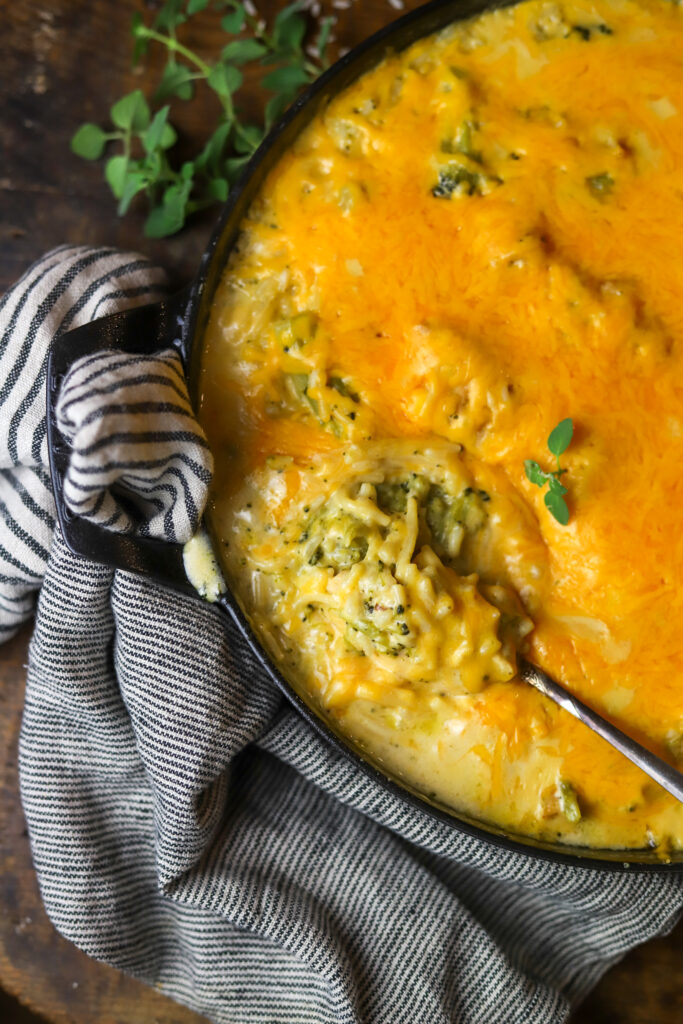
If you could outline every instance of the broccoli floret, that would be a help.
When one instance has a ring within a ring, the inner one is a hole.
[[[429,481],[417,473],[412,473],[406,478],[399,481],[386,481],[376,485],[376,499],[378,507],[387,514],[405,513],[407,509],[407,499],[409,495],[415,497],[420,505],[424,502],[430,487]]]
[[[368,550],[368,541],[362,534],[362,524],[354,517],[338,510],[335,514],[315,517],[302,534],[299,542],[306,542],[311,537],[320,536],[320,542],[309,560],[309,564],[332,568],[336,573],[348,568],[364,559]]]
[[[407,508],[407,498],[409,491],[409,486],[406,480],[398,482],[384,482],[376,485],[376,490],[377,504],[380,509],[387,514],[398,513],[405,513]]]
[[[433,544],[437,554],[455,558],[459,553],[465,532],[473,533],[482,528],[487,518],[487,513],[484,505],[491,499],[485,491],[466,488],[457,496],[450,495],[437,485],[433,485],[428,492],[425,510],[426,521],[432,536]]]
[[[572,784],[565,780],[560,780],[558,786],[558,790],[560,806],[562,812],[570,823],[575,823],[581,820],[582,816],[577,794]]]
[[[273,329],[276,339],[286,353],[294,348],[300,348],[306,345],[316,336],[318,329],[318,319],[316,315],[310,312],[304,312],[285,320],[279,321],[273,325]]]
[[[602,23],[590,25],[573,25],[570,30],[579,35],[583,41],[590,41],[594,36],[599,34],[606,35],[613,35],[613,30],[607,24]]]
[[[336,391],[343,397],[346,397],[350,399],[355,403],[359,403],[360,399],[359,395],[351,389],[345,381],[341,377],[333,376],[328,379],[328,386]]]
[[[299,373],[292,373],[286,375],[291,385],[295,395],[300,401],[304,401],[310,408],[317,418],[319,415],[319,405],[315,398],[311,397],[308,392],[309,378],[307,374]]]
[[[612,192],[615,184],[614,178],[608,173],[603,173],[591,176],[586,178],[586,184],[595,198],[604,199]]]
[[[347,640],[354,646],[354,632],[360,633],[367,637],[379,651],[386,654],[397,655],[401,653],[411,646],[410,637],[410,629],[405,621],[394,621],[389,625],[382,628],[377,625],[369,618],[364,617],[347,623]]]
[[[451,198],[454,194],[467,195],[472,195],[479,191],[482,175],[468,170],[463,166],[454,164],[440,170],[438,184],[432,188],[432,195],[437,198]]]
[[[460,153],[477,163],[482,163],[481,153],[475,149],[473,141],[473,134],[476,129],[475,122],[468,120],[464,120],[460,125],[452,138],[444,139],[441,145],[442,152],[452,154]]]
[[[467,196],[478,195],[483,196],[489,193],[493,186],[502,184],[502,180],[479,171],[469,169],[464,163],[457,163],[453,162],[439,170],[438,182],[432,189],[432,195],[437,198],[445,198],[449,199],[455,196]],[[463,159],[468,160],[463,153]]]

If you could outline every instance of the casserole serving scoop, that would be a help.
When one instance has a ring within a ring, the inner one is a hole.
[[[520,678],[534,687],[574,717],[589,727],[676,798],[683,803],[683,774],[665,761],[637,742],[592,709],[557,682],[541,669],[524,659],[518,659],[518,673]]]

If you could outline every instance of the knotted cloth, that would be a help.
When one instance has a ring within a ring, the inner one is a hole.
[[[605,872],[507,852],[459,832],[404,804],[346,761],[285,704],[224,616],[206,603],[170,592],[142,578],[76,559],[56,531],[46,466],[44,360],[50,337],[88,318],[160,297],[164,275],[140,258],[110,251],[63,248],[34,265],[3,301],[0,360],[0,622],[6,636],[29,611],[33,594],[40,586],[20,747],[21,788],[36,869],[46,909],[58,930],[91,955],[128,971],[218,1022],[234,1024],[513,1024],[560,1023],[608,967],[633,946],[672,928],[683,904],[683,875]],[[101,434],[92,456],[95,476],[109,449]],[[201,476],[189,471],[184,480],[192,492]],[[191,459],[203,465],[201,434]],[[184,500],[183,484],[173,489],[176,503]],[[162,400],[150,382],[150,402]]]

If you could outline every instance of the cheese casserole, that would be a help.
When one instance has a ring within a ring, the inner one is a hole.
[[[594,4],[528,2],[452,26],[388,58],[328,103],[271,172],[248,215],[215,299],[202,358],[200,412],[217,464],[209,518],[226,574],[257,634],[279,668],[333,725],[389,772],[437,802],[520,835],[596,848],[656,848],[663,858],[683,846],[683,807],[591,732],[515,677],[519,652],[674,765],[683,761],[683,647],[681,640],[683,542],[683,10],[663,0],[599,0]],[[556,470],[546,439],[559,420],[571,417],[576,429],[561,464],[569,522],[557,522],[525,470],[525,459]]]

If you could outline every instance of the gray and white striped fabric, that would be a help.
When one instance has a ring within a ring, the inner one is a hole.
[[[62,246],[35,263],[0,302],[0,642],[12,635],[32,614],[36,593],[44,574],[55,523],[55,514],[48,472],[45,402],[46,356],[52,338],[89,321],[122,309],[158,300],[167,293],[166,275],[141,257],[112,250]]]
[[[632,946],[671,928],[683,906],[683,875],[605,874],[597,869],[546,862],[486,845],[403,805],[325,744],[281,699],[219,610],[134,576],[75,559],[56,534],[43,581],[31,651],[19,758],[22,794],[41,891],[55,927],[88,953],[130,972],[223,1024],[558,1024],[612,963]],[[99,270],[95,256],[66,250],[47,261],[93,262],[70,295],[75,304]],[[23,566],[28,544],[0,519],[0,541],[7,556]],[[29,467],[44,474],[36,506],[52,517],[45,486],[44,445],[38,445]],[[45,303],[40,317],[46,336],[58,329],[67,312]],[[32,269],[7,300],[14,307],[41,269]],[[23,302],[23,324],[39,315],[29,292]],[[37,514],[44,549],[50,546],[50,525]],[[141,266],[139,281],[159,282],[159,273]],[[31,581],[38,584],[45,562],[36,554]],[[21,366],[13,379],[31,389]],[[108,253],[115,267],[130,259]],[[39,431],[39,410],[31,428]]]
[[[149,357],[111,351],[81,358],[71,368],[62,385],[56,409],[58,427],[72,448],[64,486],[64,499],[73,512],[112,531],[160,538],[183,543],[195,534],[207,499],[212,472],[212,460],[204,434],[194,417],[178,352],[171,348]],[[121,503],[121,496],[137,511],[133,514]]]

